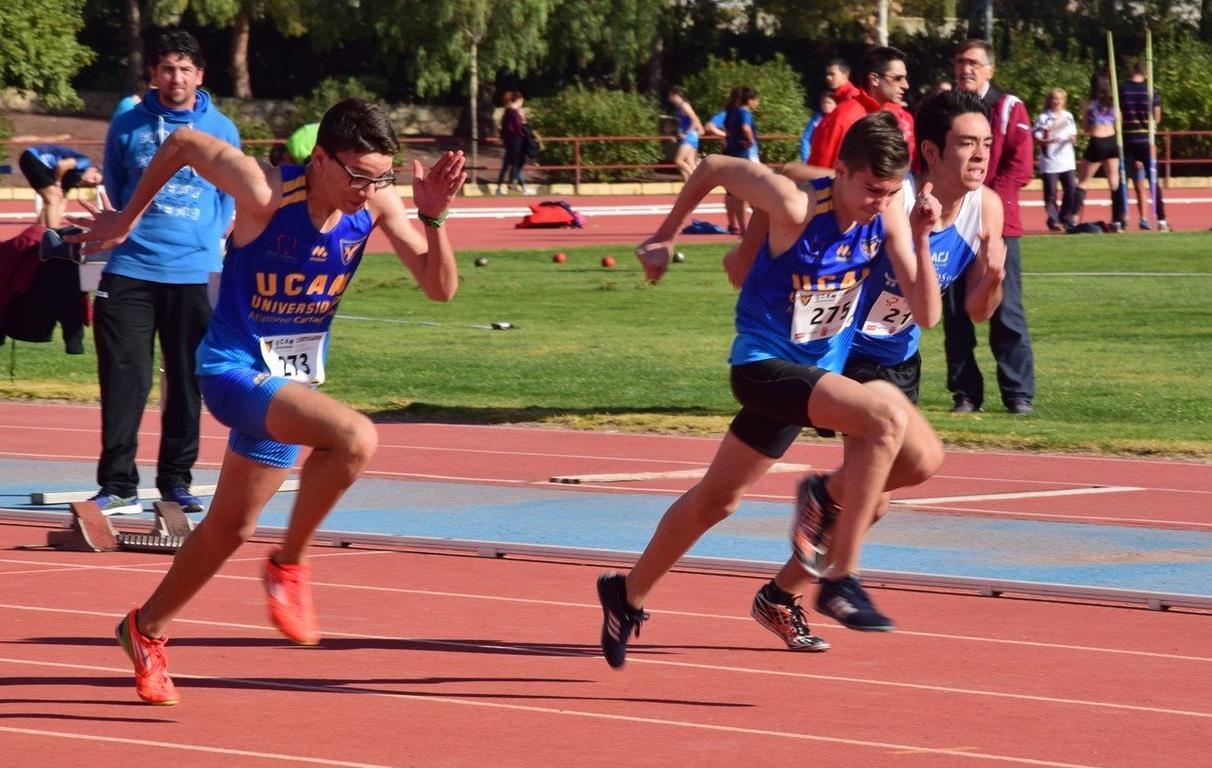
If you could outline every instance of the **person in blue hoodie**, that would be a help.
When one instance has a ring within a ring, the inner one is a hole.
[[[102,408],[102,449],[97,469],[98,494],[92,498],[106,515],[140,513],[136,459],[138,430],[152,383],[153,344],[158,335],[164,374],[156,484],[163,499],[179,503],[186,512],[202,512],[200,500],[189,491],[199,443],[200,388],[194,373],[194,353],[205,334],[212,313],[207,291],[210,275],[221,270],[223,240],[234,215],[234,200],[186,166],[158,194],[130,237],[111,251],[95,299],[95,333]],[[200,130],[239,148],[237,127],[215,107],[201,86],[206,63],[197,40],[187,32],[167,29],[152,42],[147,57],[150,89],[138,105],[113,119],[107,135],[103,167],[105,188],[113,206],[124,209],[152,156],[172,132],[179,130]]]

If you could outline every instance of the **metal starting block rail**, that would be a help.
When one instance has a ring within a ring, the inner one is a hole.
[[[193,524],[187,517],[179,505],[173,502],[158,501],[153,504],[156,517],[154,528],[149,532],[117,532],[94,501],[80,501],[70,503],[72,517],[69,527],[48,532],[46,545],[59,550],[93,552],[130,551],[175,553],[193,529]]]

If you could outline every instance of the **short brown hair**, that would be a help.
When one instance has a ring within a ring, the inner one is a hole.
[[[886,110],[879,110],[860,119],[846,132],[839,149],[838,158],[851,171],[870,170],[877,178],[888,179],[904,177],[909,169],[910,159],[908,145],[894,115]]]

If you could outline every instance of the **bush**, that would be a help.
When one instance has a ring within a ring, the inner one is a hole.
[[[688,99],[704,122],[724,108],[733,87],[744,85],[755,87],[759,91],[760,102],[754,116],[758,129],[762,160],[768,163],[798,159],[799,144],[798,139],[811,113],[800,77],[779,54],[770,62],[764,64],[730,61],[709,57],[704,68],[687,79],[683,86]],[[792,134],[798,137],[793,141],[762,140],[762,135]],[[705,144],[705,150],[722,151],[722,141]]]
[[[0,140],[11,138],[15,130],[13,121],[11,117],[5,114],[0,114]]]
[[[233,114],[232,119],[237,128],[243,147],[244,153],[257,158],[266,158],[270,151],[272,144],[262,144],[248,145],[244,142],[251,140],[259,140],[274,139],[275,135],[271,127],[263,118],[255,117],[245,117]]]
[[[625,92],[574,86],[553,97],[532,100],[527,107],[528,121],[540,136],[643,136],[659,134],[660,118],[657,105],[645,96]],[[661,143],[656,141],[635,142],[589,142],[581,144],[581,162],[585,164],[639,164],[663,162]],[[574,160],[572,143],[545,141],[541,157],[541,163],[551,165],[571,165]],[[582,181],[602,181],[645,178],[652,172],[646,169],[582,171]],[[573,177],[571,170],[549,174],[553,180],[567,181]]]
[[[296,108],[295,121],[297,125],[319,121],[327,110],[337,103],[349,98],[358,98],[370,101],[382,101],[379,93],[382,89],[376,81],[366,78],[350,77],[346,78],[328,78],[320,82],[308,96],[295,98],[294,103]]]

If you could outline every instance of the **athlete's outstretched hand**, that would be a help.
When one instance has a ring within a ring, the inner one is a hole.
[[[412,184],[414,204],[419,212],[431,218],[437,218],[444,213],[461,188],[467,177],[464,167],[465,161],[463,151],[447,152],[426,172],[418,159],[413,161],[414,178]]]
[[[82,244],[81,255],[85,256],[114,248],[125,240],[133,227],[133,223],[125,222],[121,211],[103,210],[85,200],[80,201],[90,215],[88,219],[75,219],[76,223],[86,231],[81,233],[64,237],[66,242]]]
[[[915,238],[924,234],[928,235],[941,218],[942,213],[941,204],[932,193],[933,185],[929,181],[920,188],[910,215],[910,222],[913,234]]]
[[[662,241],[653,236],[643,242],[636,250],[636,257],[644,267],[646,278],[651,282],[658,282],[667,270],[674,247],[674,240]]]

